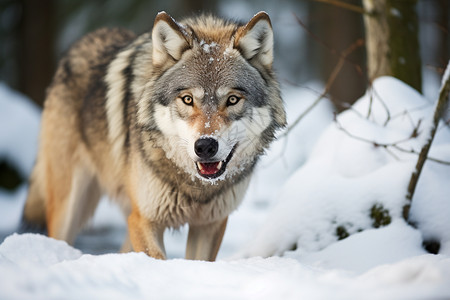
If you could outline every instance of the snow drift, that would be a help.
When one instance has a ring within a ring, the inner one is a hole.
[[[0,233],[8,235],[0,245],[0,299],[9,299],[301,299],[450,299],[450,232],[450,208],[448,204],[450,167],[433,161],[427,161],[414,197],[411,215],[418,229],[406,224],[401,215],[408,181],[418,156],[409,150],[418,151],[424,142],[427,125],[434,105],[397,79],[386,77],[374,81],[373,90],[364,96],[349,110],[339,115],[333,124],[330,105],[324,102],[296,127],[291,134],[275,143],[261,163],[241,208],[231,216],[218,261],[214,263],[173,259],[159,261],[140,253],[92,255],[85,252],[105,253],[111,249],[95,252],[88,245],[105,246],[105,239],[117,241],[117,248],[125,229],[120,213],[102,202],[92,222],[90,236],[75,248],[59,241],[37,234],[12,234],[17,226],[26,192],[26,185],[11,194],[0,190]],[[0,155],[5,154],[18,164],[24,173],[30,171],[36,148],[38,113],[4,85],[0,85],[0,103],[2,107],[2,123],[17,122],[13,129],[0,132]],[[290,122],[315,99],[312,95],[292,89],[284,91]],[[450,162],[450,135],[448,127],[441,126],[429,155]],[[166,236],[169,257],[182,257],[186,236],[183,228],[180,233]],[[428,254],[422,246],[423,240],[434,240],[441,244],[439,255]],[[13,133],[19,125],[23,128],[20,133]]]

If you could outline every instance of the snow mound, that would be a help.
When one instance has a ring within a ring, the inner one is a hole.
[[[141,253],[94,255],[84,254],[63,242],[35,234],[10,235],[10,231],[18,222],[26,191],[25,184],[14,193],[0,192],[0,229],[9,235],[0,245],[0,299],[263,299],[450,299],[450,267],[448,229],[448,206],[445,200],[450,192],[445,180],[449,178],[448,167],[432,162],[427,163],[416,193],[411,213],[420,230],[408,226],[400,217],[407,181],[417,156],[392,149],[394,156],[378,146],[351,138],[331,122],[331,106],[325,101],[313,110],[287,137],[276,142],[261,163],[243,206],[231,216],[221,253],[226,256],[246,241],[272,204],[272,197],[277,196],[279,203],[263,228],[265,241],[259,236],[251,249],[245,248],[244,254],[284,252],[285,257],[256,257],[211,263],[178,259],[163,261],[153,259]],[[403,138],[414,130],[419,119],[423,119],[418,131],[423,132],[431,106],[422,97],[392,78],[383,78],[374,83],[378,96],[373,96],[370,117],[366,118],[369,100],[361,100],[349,111],[338,117],[339,124],[352,132],[381,143]],[[0,134],[0,154],[6,153],[22,163],[22,172],[30,170],[36,149],[39,112],[29,113],[29,104],[15,98],[20,96],[0,85],[0,104],[9,99],[5,110],[0,111],[1,121],[10,122],[21,120],[22,135],[13,128],[5,137]],[[94,244],[105,248],[106,240],[122,240],[125,225],[119,210],[102,202],[91,225],[94,230],[79,244],[84,251]],[[284,90],[290,123],[317,97],[295,90]],[[447,160],[450,152],[448,129],[443,127],[432,149],[432,156]],[[422,247],[422,237],[432,237],[441,241],[441,255],[426,254]],[[167,244],[168,249],[179,249],[168,257],[182,257],[186,240],[175,239]],[[422,133],[418,138],[399,143],[406,147],[419,147],[424,138]],[[297,251],[285,252],[282,244],[297,247]],[[378,98],[390,103],[390,116],[384,111],[386,106]],[[292,173],[291,179],[280,191],[280,187]],[[341,238],[347,233],[350,237],[337,241],[337,232]],[[307,165],[295,171],[305,160]],[[312,147],[320,134],[318,146]],[[375,224],[383,228],[372,229]],[[10,134],[16,135],[17,143]]]
[[[421,246],[422,242],[421,233],[408,225],[402,220],[396,220],[391,225],[378,229],[369,229],[363,232],[357,233],[345,239],[331,245],[322,250],[301,255],[296,251],[286,253],[286,257],[296,258],[302,263],[324,269],[338,269],[361,273],[365,272],[380,265],[396,263],[405,259],[426,254],[426,252]]]
[[[6,238],[0,246],[0,257],[4,260],[15,264],[20,267],[41,266],[48,266],[67,260],[71,260],[78,259],[82,254],[80,251],[69,246],[66,242],[49,238],[36,234],[13,234]]]
[[[289,176],[297,170],[307,159],[311,151],[319,136],[332,121],[333,111],[333,106],[328,99],[322,99],[309,113],[305,115],[300,124],[292,129],[289,135],[285,136],[280,132],[279,137],[273,142],[265,155],[261,157],[256,170],[252,177],[252,183],[250,187],[246,201],[250,198],[262,201],[273,201],[279,190]],[[287,86],[283,87],[282,94],[284,100],[288,124],[291,124],[311,106],[318,96],[312,90],[320,90],[323,88],[318,84],[313,82],[309,83],[310,89],[308,90],[297,87]]]
[[[162,261],[151,258],[142,253],[110,254],[97,256],[83,255],[68,245],[43,236],[29,235],[11,235],[0,247],[0,270],[2,274],[9,274],[0,280],[0,298],[5,299],[195,299],[344,299],[354,298],[375,299],[411,299],[449,297],[448,280],[450,273],[450,259],[441,256],[423,255],[407,259],[394,264],[378,266],[360,275],[336,269],[323,269],[288,258],[273,257],[265,259],[256,257],[237,261],[219,261],[214,263],[198,261],[176,260]]]
[[[21,174],[26,178],[29,174],[34,164],[38,143],[38,134],[40,127],[40,109],[26,97],[19,93],[11,89],[4,83],[0,81],[0,118],[2,126],[0,126],[0,158],[4,158],[18,168]]]
[[[433,115],[434,106],[414,90],[397,79],[389,77],[382,77],[373,82],[373,89],[356,102],[352,108],[336,117],[336,122],[326,129],[315,146],[307,163],[292,175],[283,188],[278,198],[279,202],[267,219],[265,224],[239,255],[244,257],[257,255],[266,256],[281,254],[290,249],[296,249],[299,254],[321,250],[339,240],[361,231],[387,225],[401,218],[408,184],[417,160],[417,155],[409,152],[413,150],[419,152],[429,133],[428,125]],[[450,229],[450,207],[447,202],[450,191],[450,186],[442,181],[450,177],[450,166],[428,160],[425,165],[421,178],[417,187],[411,210],[411,219],[422,232],[424,239],[436,239],[442,243],[441,253],[449,253]],[[450,162],[450,132],[448,127],[443,126],[438,132],[429,155]]]
[[[279,137],[271,145],[266,154],[262,156],[256,167],[244,200],[238,210],[231,215],[227,226],[227,230],[218,257],[226,257],[235,252],[237,247],[241,247],[248,242],[249,236],[253,236],[262,224],[268,213],[274,204],[284,183],[308,158],[313,147],[320,135],[333,120],[333,106],[329,100],[324,98],[312,110],[307,113],[299,124],[285,137],[281,131]],[[324,88],[317,83],[311,82],[306,87],[282,86],[282,94],[285,104],[288,124],[292,123],[308,109],[318,97],[318,93],[313,91],[319,91]]]

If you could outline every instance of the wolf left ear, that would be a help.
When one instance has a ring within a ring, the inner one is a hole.
[[[255,60],[266,67],[271,67],[273,60],[273,33],[270,19],[267,13],[261,11],[254,16],[248,23],[240,28],[239,29],[236,34],[234,43],[234,47],[240,50],[245,59],[249,60]]]
[[[161,12],[156,16],[152,32],[152,48],[153,46],[152,59],[153,65],[157,66],[161,66],[165,64],[169,61],[178,61],[181,57],[184,51],[189,48],[189,44],[186,39],[187,33],[184,28],[180,25],[169,15],[165,12]]]

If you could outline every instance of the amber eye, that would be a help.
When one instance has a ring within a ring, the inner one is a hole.
[[[182,97],[181,98],[184,104],[191,106],[193,106],[193,100],[192,96],[187,95]]]
[[[239,102],[241,98],[238,97],[234,95],[232,95],[228,97],[227,102],[227,106],[230,106],[235,105]]]

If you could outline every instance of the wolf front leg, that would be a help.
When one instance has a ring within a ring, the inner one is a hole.
[[[186,259],[214,261],[217,255],[226,227],[227,222],[227,218],[213,223],[202,225],[189,225],[189,231],[186,252]]]
[[[128,219],[128,225],[129,235],[134,251],[139,252],[143,252],[150,256],[154,258],[161,259],[166,259],[165,250],[163,240],[163,238],[165,227],[160,224],[155,223],[150,221],[141,215],[137,209],[133,209]]]

